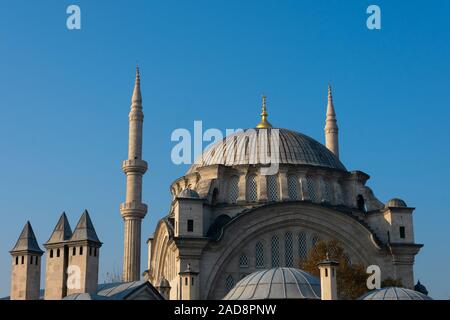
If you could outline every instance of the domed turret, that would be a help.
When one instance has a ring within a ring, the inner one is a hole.
[[[196,191],[189,188],[187,188],[183,190],[178,194],[178,198],[183,198],[190,199],[194,198],[195,199],[199,199],[200,197],[198,193]]]
[[[407,207],[407,206],[406,202],[402,200],[397,198],[393,198],[387,202],[385,206],[386,208],[391,207]]]

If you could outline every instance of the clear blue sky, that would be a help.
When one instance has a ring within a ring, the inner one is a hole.
[[[66,211],[73,228],[84,208],[88,209],[103,243],[100,275],[122,268],[122,222],[118,208],[125,195],[125,179],[120,162],[127,157],[128,115],[136,61],[141,65],[145,119],[144,128],[144,158],[149,162],[149,170],[145,176],[143,197],[150,210],[143,223],[143,269],[146,261],[145,237],[153,233],[157,220],[167,213],[170,203],[169,184],[186,171],[187,166],[175,166],[170,162],[171,132],[177,128],[192,129],[194,120],[203,120],[203,127],[220,129],[253,127],[258,121],[261,92],[267,94],[270,120],[275,126],[295,129],[323,142],[327,82],[332,82],[340,130],[341,158],[349,170],[363,170],[372,176],[368,183],[382,202],[398,196],[417,209],[414,216],[416,241],[426,244],[416,259],[415,274],[428,288],[433,297],[450,298],[449,253],[450,216],[448,210],[450,111],[449,77],[450,73],[450,2],[446,0],[422,1],[260,1],[92,1],[2,1],[0,6],[0,203],[2,222],[0,229],[0,295],[8,295],[10,282],[10,258],[8,254],[26,221],[30,218],[40,244],[47,240],[61,212]],[[366,27],[366,9],[369,4],[379,4],[382,10],[382,31],[369,31]],[[71,4],[80,5],[82,12],[82,30],[70,32],[66,27],[66,7]]]

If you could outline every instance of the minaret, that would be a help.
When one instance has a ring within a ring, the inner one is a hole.
[[[140,76],[138,67],[137,66],[135,84],[132,99],[131,110],[129,114],[129,137],[128,160],[123,161],[122,168],[126,176],[127,181],[126,188],[126,201],[120,205],[120,211],[124,221],[124,253],[123,276],[123,282],[136,281],[140,279],[141,233],[141,221],[145,216],[147,212],[147,205],[142,202],[142,177],[147,169],[147,162],[142,159],[142,129],[144,116],[142,110],[142,100],[140,88]]]
[[[14,247],[10,252],[12,256],[12,268],[11,287],[10,300],[38,300],[40,293],[40,283],[41,257],[43,253],[38,244],[34,233],[30,223],[27,221]]]
[[[267,120],[268,115],[266,107],[266,96],[263,95],[262,98],[262,113],[260,114],[261,118],[261,122],[258,124],[257,124],[256,128],[264,128],[262,129],[272,128],[272,126]]]
[[[333,103],[332,92],[330,84],[328,87],[328,101],[326,117],[325,133],[325,137],[326,147],[338,157],[339,157],[338,129],[336,116]]]

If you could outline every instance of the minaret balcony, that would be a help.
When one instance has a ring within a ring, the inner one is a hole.
[[[122,168],[125,173],[133,172],[138,173],[144,174],[147,171],[148,165],[146,161],[138,159],[131,159],[127,160],[124,160],[122,164]]]
[[[122,217],[135,217],[142,218],[146,215],[147,211],[148,208],[146,204],[141,203],[134,201],[130,202],[120,203],[120,210]]]

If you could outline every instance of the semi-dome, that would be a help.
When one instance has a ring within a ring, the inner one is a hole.
[[[388,207],[407,207],[407,205],[405,201],[397,198],[393,198],[387,202],[385,206]]]
[[[200,197],[198,193],[196,191],[189,188],[186,188],[179,193],[178,198],[195,199],[199,199]]]
[[[224,300],[251,300],[274,299],[320,299],[320,284],[319,280],[310,274],[299,269],[293,268],[280,267],[258,271],[250,274],[238,282],[234,288],[224,297]]]
[[[432,300],[431,298],[419,292],[412,290],[404,288],[396,287],[388,287],[386,288],[382,288],[377,290],[373,290],[365,294],[358,299],[360,300]]]
[[[336,156],[322,144],[312,138],[300,133],[286,129],[264,128],[255,128],[235,133],[212,145],[199,157],[189,170],[188,173],[194,172],[197,168],[212,165],[222,164],[227,166],[242,165],[262,165],[272,163],[271,159],[277,159],[280,164],[308,165],[328,168],[340,170],[347,170]],[[273,130],[278,130],[279,134],[279,143],[277,143],[277,133]],[[274,146],[278,146],[275,155],[272,149]]]

